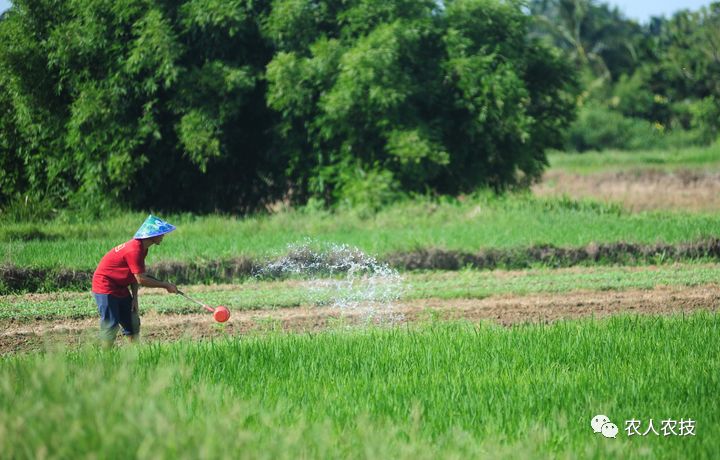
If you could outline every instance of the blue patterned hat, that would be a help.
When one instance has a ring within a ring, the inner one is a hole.
[[[151,214],[143,223],[134,236],[134,239],[146,239],[165,234],[175,230],[176,227],[166,222]]]

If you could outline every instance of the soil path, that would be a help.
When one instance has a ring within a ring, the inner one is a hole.
[[[689,287],[660,287],[650,290],[604,291],[577,291],[569,293],[495,296],[484,299],[425,299],[403,302],[382,311],[359,308],[349,310],[309,306],[271,310],[234,311],[230,320],[224,324],[214,323],[210,314],[159,314],[151,312],[142,316],[142,339],[146,342],[171,341],[182,339],[205,339],[236,335],[256,331],[280,330],[301,332],[321,330],[363,324],[369,322],[398,323],[444,319],[467,319],[472,321],[489,320],[504,325],[527,322],[534,323],[547,323],[559,320],[586,317],[603,317],[619,313],[666,314],[700,310],[717,311],[720,304],[720,291],[716,285]],[[33,351],[61,346],[72,348],[94,340],[97,330],[97,319],[62,320],[26,322],[0,321],[0,354]],[[118,340],[118,344],[125,344],[124,340]]]

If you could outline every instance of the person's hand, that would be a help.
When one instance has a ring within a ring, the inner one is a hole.
[[[132,299],[131,306],[131,311],[136,313],[137,312],[139,311],[139,306],[137,297],[133,297]]]
[[[178,293],[178,291],[177,286],[171,283],[167,283],[167,285],[166,289],[168,293]]]

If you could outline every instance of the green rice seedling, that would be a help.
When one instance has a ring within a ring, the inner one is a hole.
[[[716,397],[720,378],[720,315],[702,312],[694,315],[665,317],[622,316],[603,320],[566,321],[549,325],[518,325],[507,329],[487,324],[437,323],[418,327],[358,329],[297,335],[280,332],[215,341],[129,347],[106,352],[92,348],[70,351],[0,358],[0,448],[7,458],[130,457],[145,458],[237,458],[394,457],[403,458],[518,457],[712,458],[720,447],[720,400]],[[694,430],[692,435],[626,435],[625,421],[640,420],[645,428],[651,420],[693,420]],[[590,420],[604,413],[621,428],[615,440],[593,432]]]
[[[159,247],[153,249],[147,259],[148,266],[165,261],[195,263],[230,260],[236,258],[265,259],[285,255],[291,245],[310,240],[327,244],[348,244],[379,258],[398,252],[435,248],[473,253],[485,249],[508,249],[544,245],[564,247],[584,247],[590,243],[629,242],[646,244],[663,243],[672,244],[712,238],[720,233],[720,224],[714,215],[662,212],[634,214],[626,213],[616,206],[587,201],[576,201],[565,198],[541,199],[525,195],[495,196],[483,193],[460,200],[432,200],[419,198],[395,204],[369,217],[346,212],[290,210],[271,215],[256,215],[241,219],[221,216],[192,217],[184,215],[162,216],[179,226]],[[131,237],[143,218],[138,214],[122,214],[98,225],[81,223],[66,224],[51,222],[34,224],[36,231],[56,235],[53,239],[19,239],[13,236],[17,224],[7,223],[0,232],[0,262],[10,266],[92,271],[100,259],[109,249]]]

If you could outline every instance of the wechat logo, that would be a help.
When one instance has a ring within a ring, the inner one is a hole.
[[[610,420],[607,416],[603,415],[597,415],[591,419],[591,425],[594,433],[601,433],[604,437],[609,438],[616,438],[618,431],[618,427],[613,423]]]

